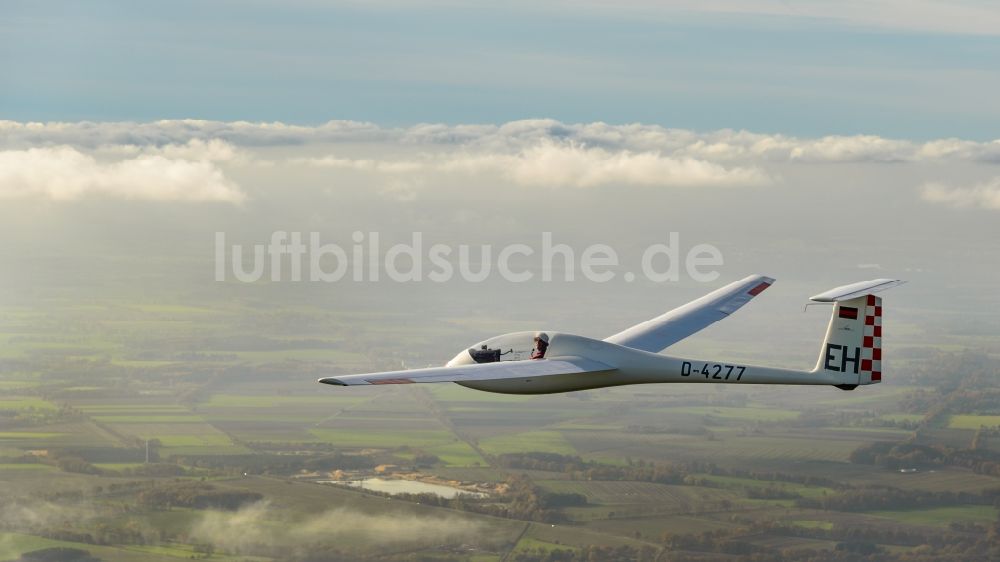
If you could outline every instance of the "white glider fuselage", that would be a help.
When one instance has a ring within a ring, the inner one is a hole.
[[[769,287],[774,280],[761,275],[751,275],[659,316],[601,340],[560,332],[515,332],[491,338],[462,351],[443,367],[324,377],[318,382],[340,386],[453,382],[472,389],[509,394],[537,394],[565,392],[624,385],[654,383],[777,384],[790,385],[831,385],[845,390],[882,381],[882,299],[872,294],[903,283],[899,280],[879,279],[838,287],[812,297],[813,301],[832,304],[832,313],[815,368],[808,371],[750,365],[738,362],[679,358],[658,353],[673,344],[730,315]]]
[[[838,385],[844,381],[814,372],[754,366],[740,363],[687,359],[643,351],[604,341],[572,334],[548,331],[550,341],[545,360],[583,360],[608,366],[606,370],[546,376],[466,381],[455,381],[459,385],[478,390],[510,394],[541,394],[566,392],[633,384],[682,382],[694,383]],[[499,349],[503,352],[515,356],[511,361],[533,361],[519,357],[527,357],[535,332],[519,332],[499,336],[476,345],[472,349]],[[476,364],[469,350],[463,350],[446,365],[453,367]]]

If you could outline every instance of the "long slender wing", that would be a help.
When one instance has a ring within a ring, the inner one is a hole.
[[[766,289],[773,283],[775,279],[760,275],[752,275],[737,281],[657,317],[631,327],[604,340],[608,342],[650,352],[658,352],[683,339],[730,315]]]
[[[574,357],[537,360],[509,361],[448,367],[441,367],[329,377],[319,379],[320,383],[345,386],[354,385],[399,384],[449,382],[504,379],[569,374],[577,374],[615,370],[611,367],[596,361]]]

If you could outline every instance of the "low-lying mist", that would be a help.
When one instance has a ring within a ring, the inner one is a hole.
[[[338,547],[347,547],[360,544],[385,546],[459,544],[473,544],[484,546],[490,535],[485,525],[454,516],[434,517],[388,513],[380,515],[344,508],[333,509],[305,519],[292,517],[266,500],[243,507],[236,511],[207,511],[193,524],[189,540],[210,544],[219,549],[236,554],[251,554],[263,548],[307,546],[321,543]]]

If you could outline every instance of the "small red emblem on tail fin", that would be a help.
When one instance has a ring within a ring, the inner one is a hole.
[[[841,306],[839,310],[839,317],[847,319],[858,319],[858,309],[853,307],[845,307]]]

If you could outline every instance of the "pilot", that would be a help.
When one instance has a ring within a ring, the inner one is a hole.
[[[534,341],[534,348],[531,353],[530,359],[543,359],[545,355],[547,348],[549,345],[549,338],[547,334],[543,332],[539,332],[535,334]]]

